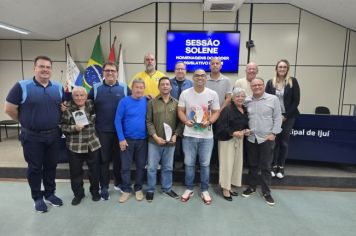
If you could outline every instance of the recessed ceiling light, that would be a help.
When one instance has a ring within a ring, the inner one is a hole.
[[[30,32],[13,26],[10,26],[10,25],[0,22],[0,28],[6,29],[12,31],[22,34],[28,35]]]

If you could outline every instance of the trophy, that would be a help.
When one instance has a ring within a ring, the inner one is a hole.
[[[204,116],[204,112],[202,108],[203,107],[198,106],[196,107],[195,108],[195,114],[194,118],[195,122],[199,124],[202,123]]]
[[[168,124],[164,123],[163,123],[165,134],[166,140],[167,142],[171,142],[172,133],[172,129]]]

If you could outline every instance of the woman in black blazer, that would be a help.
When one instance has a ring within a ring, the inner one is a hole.
[[[278,61],[275,68],[275,77],[267,82],[265,91],[270,94],[276,95],[279,99],[281,105],[282,117],[283,121],[282,126],[282,132],[278,134],[275,140],[276,144],[274,152],[274,159],[273,161],[271,175],[280,179],[284,178],[284,171],[285,161],[287,157],[288,153],[288,148],[290,133],[294,125],[296,116],[299,114],[298,107],[300,100],[300,88],[297,80],[289,75],[290,65],[288,61],[284,59]]]

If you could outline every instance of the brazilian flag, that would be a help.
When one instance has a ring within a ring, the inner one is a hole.
[[[83,86],[88,92],[95,83],[101,82],[102,78],[102,67],[104,63],[104,59],[102,54],[102,50],[100,40],[100,34],[99,34],[96,39],[92,53],[90,58],[87,64],[87,66],[83,76]]]

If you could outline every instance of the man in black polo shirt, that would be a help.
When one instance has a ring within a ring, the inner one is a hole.
[[[52,63],[51,59],[45,56],[38,56],[34,62],[34,78],[27,80],[22,80],[16,83],[10,91],[6,99],[5,107],[5,111],[11,118],[20,122],[21,126],[21,134],[20,138],[23,149],[24,157],[28,165],[27,177],[31,190],[31,194],[35,204],[35,210],[39,212],[47,212],[47,207],[46,203],[59,207],[63,204],[62,200],[55,195],[56,186],[55,182],[57,162],[60,151],[60,136],[59,123],[61,115],[60,105],[63,100],[63,89],[61,84],[50,80],[52,72]],[[41,191],[41,183],[43,180],[44,191]]]

